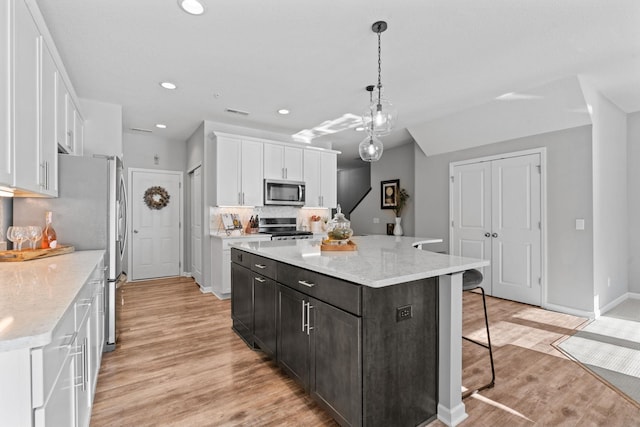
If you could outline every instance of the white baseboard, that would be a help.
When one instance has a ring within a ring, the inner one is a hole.
[[[630,292],[627,294],[630,299],[640,299],[640,293],[636,293]]]
[[[599,312],[596,318],[603,314],[604,314],[612,309],[616,306],[629,298],[630,298],[629,293],[625,293],[608,304],[600,308]]]
[[[219,293],[215,291],[211,290],[211,294],[212,292],[217,298],[221,300],[225,300],[230,298],[230,293]]]
[[[465,420],[469,416],[465,411],[465,407],[464,403],[459,403],[456,407],[452,408],[448,408],[441,404],[438,404],[437,409],[437,418],[447,426],[455,426]]]
[[[542,308],[553,311],[555,311],[580,317],[583,317],[591,319],[595,319],[595,312],[590,312],[586,311],[558,305],[547,303]]]

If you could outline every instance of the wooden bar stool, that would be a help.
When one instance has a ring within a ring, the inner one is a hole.
[[[495,373],[493,356],[489,328],[486,301],[484,289],[480,285],[483,279],[482,273],[479,270],[474,269],[468,270],[463,273],[463,292],[468,291],[472,291],[476,289],[480,289],[482,297],[483,303],[487,341],[488,345],[464,336],[462,338],[485,348],[489,350],[489,354],[491,367],[491,381],[488,383],[478,388],[464,392],[462,396],[463,399],[473,394],[485,389],[492,388],[495,384]]]

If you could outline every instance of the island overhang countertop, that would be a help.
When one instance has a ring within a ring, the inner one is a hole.
[[[456,256],[415,249],[415,245],[441,242],[442,239],[414,237],[376,235],[355,236],[351,239],[357,246],[357,251],[320,251],[321,240],[315,239],[251,242],[239,242],[231,245],[247,252],[323,274],[369,287],[381,287],[484,267],[489,265],[490,261]]]

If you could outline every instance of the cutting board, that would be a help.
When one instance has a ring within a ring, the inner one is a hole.
[[[345,244],[336,245],[327,243],[323,240],[323,243],[321,245],[321,250],[324,251],[355,251],[357,250],[357,246],[354,242],[350,240]]]
[[[0,262],[17,262],[26,261],[70,253],[75,251],[74,246],[66,246],[62,245],[55,248],[43,249],[24,249],[20,251],[14,250],[0,251]]]

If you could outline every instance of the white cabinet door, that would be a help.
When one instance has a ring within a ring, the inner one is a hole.
[[[254,141],[242,141],[241,156],[241,178],[242,205],[253,206],[263,206],[263,143]]]
[[[58,195],[57,181],[57,152],[56,129],[56,111],[57,107],[56,98],[56,87],[58,75],[58,71],[56,67],[52,56],[46,43],[42,43],[41,95],[41,122],[40,145],[40,166],[41,176],[40,180],[41,192],[54,197]]]
[[[304,150],[304,180],[306,184],[306,206],[315,207],[320,207],[335,208],[337,204],[337,154],[328,152],[323,152],[315,150]]]
[[[68,91],[60,73],[58,73],[56,83],[56,141],[58,146],[68,152],[67,137],[67,105]]]
[[[314,150],[304,150],[304,180],[306,184],[305,206],[316,207],[321,206],[321,152]]]
[[[321,173],[322,207],[335,208],[337,205],[337,154],[324,152],[321,155],[320,171]]]
[[[303,181],[303,149],[299,148],[291,147],[285,147],[284,152],[284,156],[285,178],[289,180],[296,181]]]
[[[303,149],[278,144],[264,143],[264,178],[269,179],[283,179],[295,181],[303,181]]]
[[[73,151],[74,155],[83,156],[84,120],[78,110],[74,104],[74,110],[73,145],[74,150]]]
[[[276,144],[264,143],[264,179],[285,179],[284,162],[284,146]]]
[[[76,426],[76,421],[75,370],[76,358],[81,356],[75,356],[70,354],[65,360],[60,374],[46,403],[43,407],[35,409],[33,413],[35,427],[62,426]]]
[[[10,133],[10,110],[11,106],[9,97],[10,91],[10,71],[8,66],[2,66],[0,69],[0,185],[12,186],[14,177],[13,174],[12,147]],[[8,64],[10,56],[9,41],[9,32],[7,29],[11,28],[10,23],[10,1],[1,1],[0,6],[0,45],[0,64]]]
[[[12,58],[13,62],[13,90],[14,134],[13,143],[15,151],[15,185],[25,190],[36,192],[40,191],[39,140],[39,70],[41,35],[26,5],[23,0],[15,0],[14,21],[14,34]]]
[[[216,204],[219,206],[236,206],[241,204],[241,140],[230,138],[218,137],[216,144]]]

